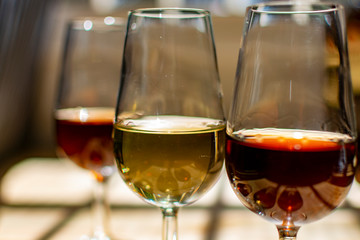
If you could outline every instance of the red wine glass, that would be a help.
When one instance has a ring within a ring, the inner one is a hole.
[[[298,230],[302,225],[325,217],[343,202],[351,186],[354,177],[356,142],[356,127],[346,39],[346,31],[344,21],[344,11],[341,5],[317,3],[279,3],[274,2],[250,6],[247,10],[244,32],[238,63],[234,96],[227,126],[226,155],[225,165],[230,182],[235,193],[246,207],[257,214],[274,223],[277,227],[280,239],[295,240]]]
[[[54,113],[56,130],[56,136],[59,155],[69,159],[80,167],[90,171],[95,180],[93,206],[93,229],[90,235],[84,235],[82,239],[101,240],[110,240],[108,225],[108,204],[106,198],[106,182],[115,171],[112,136],[117,90],[119,85],[123,46],[125,34],[125,22],[120,18],[108,17],[104,18],[98,17],[96,18],[84,18],[71,21],[68,26],[65,44],[63,62],[58,97]]]

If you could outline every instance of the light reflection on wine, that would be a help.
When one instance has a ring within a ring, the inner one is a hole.
[[[353,142],[346,142],[346,138],[340,141],[329,140],[325,134],[320,132],[315,134],[325,135],[319,138],[312,137],[313,133],[307,136],[306,144],[301,144],[302,139],[293,139],[275,136],[262,136],[259,142],[235,139],[234,137],[227,136],[227,159],[226,166],[229,178],[235,192],[245,206],[254,212],[269,219],[279,225],[286,225],[299,226],[305,223],[314,221],[328,214],[334,209],[341,204],[350,188],[354,176],[355,166],[354,158],[355,146]],[[299,148],[289,150],[289,143],[298,144]],[[312,146],[310,150],[306,145]]]

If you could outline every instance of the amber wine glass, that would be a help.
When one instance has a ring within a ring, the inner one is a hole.
[[[281,240],[295,240],[299,228],[303,225],[325,217],[343,202],[354,179],[356,130],[351,82],[350,78],[344,18],[344,11],[341,5],[317,3],[312,4],[300,3],[266,3],[248,7],[245,23],[244,34],[238,62],[235,91],[227,127],[226,154],[225,164],[229,180],[236,195],[247,208],[275,224]]]
[[[121,82],[116,111],[116,119],[114,127],[114,146],[116,161],[121,177],[134,192],[148,203],[160,207],[163,215],[163,240],[176,240],[178,235],[177,230],[177,217],[178,209],[197,200],[215,184],[220,175],[225,153],[225,123],[222,105],[222,98],[210,15],[209,11],[198,9],[141,9],[129,12],[128,25],[125,43]]]
[[[95,180],[93,207],[93,229],[91,235],[84,235],[81,240],[109,240],[108,225],[108,208],[106,198],[106,184],[108,179],[116,170],[113,151],[112,134],[115,110],[117,91],[119,85],[123,46],[125,35],[125,19],[111,17],[101,18],[90,18],[86,17],[69,22],[66,38],[58,98],[54,114],[56,126],[56,136],[59,149],[59,155],[68,158],[81,167],[90,171]]]

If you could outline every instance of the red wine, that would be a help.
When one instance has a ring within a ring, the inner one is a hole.
[[[114,165],[113,144],[112,137],[114,110],[106,108],[73,108],[71,109],[65,109],[57,110],[55,115],[56,121],[56,132],[58,145],[64,154],[71,160],[81,167],[93,171],[99,179],[105,176],[110,175],[113,171]]]
[[[355,165],[354,159],[355,151],[355,144],[349,136],[345,135],[325,132],[272,129],[259,129],[245,131],[227,136],[226,151],[226,169],[233,188],[240,200],[251,210],[280,225],[287,220],[297,225],[318,219],[329,213],[343,201],[350,187],[354,177]]]

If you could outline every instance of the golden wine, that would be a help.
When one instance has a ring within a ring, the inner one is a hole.
[[[148,202],[161,207],[175,207],[185,205],[195,201],[215,184],[220,174],[223,165],[225,150],[225,121],[203,118],[170,116],[161,116],[159,117],[147,117],[139,119],[122,121],[114,126],[114,149],[118,168],[121,176],[130,187]]]

